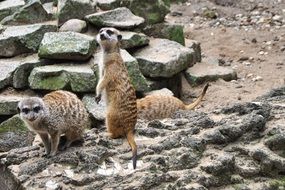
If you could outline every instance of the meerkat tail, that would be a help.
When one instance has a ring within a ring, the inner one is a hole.
[[[194,109],[202,100],[205,95],[207,90],[209,86],[209,83],[207,83],[204,87],[202,92],[199,96],[194,102],[190,104],[185,106],[186,110]]]
[[[133,168],[136,169],[137,157],[137,147],[136,143],[134,139],[134,136],[133,131],[129,131],[127,134],[127,138],[128,142],[131,147],[132,151],[132,156]]]

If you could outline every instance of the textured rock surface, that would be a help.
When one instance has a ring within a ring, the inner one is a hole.
[[[193,59],[194,51],[191,49],[185,47],[176,42],[165,39],[151,39],[149,45],[137,51],[134,56],[138,60],[141,72],[146,76],[151,77],[170,77],[193,65],[194,64]]]
[[[190,84],[194,85],[198,85],[203,83],[207,81],[214,81],[220,78],[225,80],[226,81],[236,80],[237,78],[237,74],[232,68],[228,67],[223,67],[218,65],[218,64],[205,63],[201,62],[203,63],[196,64],[192,67],[186,70],[185,75]]]
[[[77,19],[71,19],[67,21],[60,27],[59,31],[63,32],[68,31],[76,32],[81,33],[85,32],[87,29],[87,23],[85,21]]]
[[[49,24],[32,24],[34,25],[13,26],[7,27],[0,35],[0,57],[10,57],[18,55],[24,53],[37,52],[38,48],[43,37],[46,32],[53,32],[57,30],[57,26]]]
[[[102,27],[105,26],[118,28],[123,29],[131,29],[136,27],[140,25],[144,22],[144,19],[135,15],[128,9],[124,7],[123,7],[112,10],[101,12],[89,15],[85,17],[90,23],[98,27]]]
[[[136,15],[143,17],[146,21],[146,23],[151,24],[159,23],[164,21],[165,14],[166,15],[169,11],[169,7],[167,2],[166,4],[166,1],[159,0],[161,1],[145,0],[144,1],[138,0],[134,0],[130,1],[126,0],[122,0],[122,4],[127,7]]]
[[[121,34],[122,34],[122,38],[120,46],[121,48],[126,49],[134,48],[147,45],[149,42],[149,41],[148,37],[144,34],[140,33],[130,32],[122,31]]]
[[[131,82],[137,91],[146,91],[150,90],[150,84],[142,74],[140,71],[137,60],[133,57],[125,50],[121,50],[121,55],[125,64],[127,68],[128,72]],[[97,63],[96,61],[93,68],[94,72],[96,72],[98,71],[98,67],[97,66],[99,63],[102,53],[101,52],[97,52],[99,53],[96,53],[94,61],[95,60],[99,61]]]
[[[194,58],[195,62],[200,62],[202,61],[201,54],[201,49],[200,42],[193,40],[188,40],[187,43],[186,47],[187,46],[189,48],[194,50],[195,54]]]
[[[89,64],[55,64],[57,65],[52,65],[37,67],[33,69],[29,78],[29,84],[32,89],[51,90],[55,90],[62,89],[71,90],[75,92],[94,92],[96,85],[97,80],[95,75],[92,70]]]
[[[91,57],[91,56],[94,52],[96,48],[96,43],[95,38],[86,35],[73,32],[61,32],[59,33],[53,32],[49,33],[46,33],[44,36],[40,46],[38,54],[40,58],[56,59],[73,60],[86,60]]]
[[[1,1],[0,4],[0,21],[4,18],[14,13],[14,12],[20,8],[25,5],[25,1],[23,0],[4,0],[6,1]]]
[[[4,18],[1,22],[1,24],[17,25],[20,24],[30,24],[37,23],[49,20],[51,18],[47,11],[45,10],[43,6],[39,0],[35,0],[22,7],[17,11],[13,13],[13,14],[9,16]]]
[[[179,43],[182,45],[185,45],[184,34],[183,30],[183,26],[166,23],[160,23],[156,24],[147,26],[143,29],[143,31],[146,35],[158,38],[163,38],[178,42]]]
[[[118,8],[120,6],[121,0],[97,0],[97,5],[100,9],[104,10],[108,10]]]
[[[52,186],[64,189],[74,188],[93,189],[115,188],[119,186],[123,189],[138,189],[142,187],[149,189],[187,189],[234,189],[238,187],[257,186],[261,189],[269,189],[276,185],[282,183],[272,179],[281,178],[284,171],[285,156],[267,148],[263,141],[270,135],[279,133],[282,127],[276,128],[272,123],[283,122],[284,118],[269,119],[272,113],[277,113],[284,115],[284,104],[285,88],[282,88],[251,103],[237,104],[215,112],[220,119],[213,121],[208,114],[191,111],[180,111],[174,114],[172,119],[156,120],[150,122],[138,121],[136,128],[136,140],[138,145],[139,157],[137,170],[133,171],[131,164],[131,154],[127,143],[121,139],[111,139],[104,135],[105,127],[98,127],[86,132],[84,146],[73,146],[54,157],[49,159],[41,157],[44,150],[37,145],[15,149],[1,155],[1,166],[6,169],[1,175],[14,175],[19,180],[11,184],[20,183],[22,187],[37,188],[43,189]]]
[[[85,15],[87,15],[96,12],[95,7],[92,1],[90,0],[58,0],[58,21],[59,25],[61,25],[65,22],[71,19],[83,19]]]

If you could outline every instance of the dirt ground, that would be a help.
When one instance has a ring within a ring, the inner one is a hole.
[[[197,110],[202,111],[211,112],[218,108],[238,102],[250,101],[274,88],[285,86],[285,2],[281,0],[236,0],[188,0],[186,3],[174,4],[171,7],[171,12],[167,17],[167,21],[171,23],[182,24],[184,28],[187,46],[187,39],[195,40],[201,43],[202,53],[202,62],[208,58],[219,59],[226,63],[225,66],[230,67],[236,70],[239,80],[227,82],[222,80],[212,82],[203,103]],[[188,86],[184,82],[184,91],[182,99],[186,102],[193,100],[190,96],[197,95],[202,90],[202,86],[194,88]]]

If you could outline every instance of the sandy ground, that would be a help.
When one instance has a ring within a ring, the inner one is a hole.
[[[212,82],[203,103],[197,110],[202,111],[212,111],[217,108],[238,102],[250,101],[274,88],[280,87],[285,85],[285,51],[281,49],[285,44],[285,28],[284,23],[280,26],[267,26],[264,24],[251,24],[245,27],[240,27],[237,21],[232,21],[231,27],[224,24],[217,26],[211,26],[216,19],[202,18],[200,11],[210,7],[218,13],[218,19],[222,18],[230,20],[229,23],[236,14],[250,15],[257,10],[249,9],[249,7],[260,6],[260,1],[256,0],[247,1],[241,1],[235,5],[227,6],[220,6],[212,2],[237,2],[228,0],[221,1],[193,0],[188,0],[187,2],[179,5],[172,5],[171,12],[167,18],[167,22],[183,24],[187,45],[187,39],[192,39],[200,42],[202,50],[202,60],[206,58],[222,59],[231,67],[235,69],[238,75],[238,80],[229,82],[221,80]],[[276,15],[279,14],[285,18],[285,3],[281,1],[271,1],[267,2],[263,1],[266,7],[266,11]],[[184,96],[181,98],[186,102],[192,101],[191,96],[196,95],[201,91],[202,86],[194,88],[184,84]],[[266,13],[259,9],[261,17]],[[174,16],[178,12],[180,16]]]

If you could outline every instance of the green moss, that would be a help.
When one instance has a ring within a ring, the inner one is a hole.
[[[172,26],[166,27],[164,31],[162,32],[166,34],[166,38],[170,40],[175,41],[179,43],[184,46],[185,45],[185,41],[184,36],[183,27],[181,26],[176,25]]]
[[[284,189],[285,187],[285,177],[279,179],[273,180],[269,183],[270,187],[274,189],[274,190],[277,189],[275,190]]]
[[[62,73],[56,76],[47,76],[41,77],[33,76],[33,74],[32,73],[29,79],[30,85],[30,86],[35,89],[42,89],[53,90],[64,89],[66,88],[68,83],[68,79],[65,73],[63,71]]]
[[[25,123],[19,116],[20,115],[16,115],[14,116],[9,119],[5,121],[0,124],[0,133],[9,132],[26,131],[28,131],[28,129]]]

